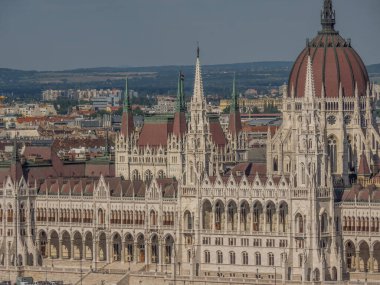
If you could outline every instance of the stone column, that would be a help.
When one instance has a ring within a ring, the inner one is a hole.
[[[251,218],[250,223],[250,233],[253,234],[253,230],[254,220],[253,221],[254,215],[253,206],[251,207],[250,205],[250,214]]]
[[[227,232],[228,230],[228,209],[225,204],[224,211],[224,232]],[[232,222],[233,216],[230,222],[231,223],[231,227],[232,225],[233,220]],[[222,216],[223,218],[223,215]],[[222,226],[222,223],[221,224]]]
[[[108,237],[106,239],[106,262],[109,263],[114,260],[113,259],[111,256],[113,252],[112,245],[112,244]]]
[[[360,268],[358,267],[360,267],[360,263],[359,258],[360,251],[356,251],[355,262],[355,270],[358,272]]]
[[[51,258],[51,239],[48,239],[48,241],[46,250],[47,252],[46,251],[47,258]]]
[[[164,263],[163,248],[163,243],[161,239],[159,241],[159,264],[162,272],[162,267]]]
[[[135,241],[133,244],[133,263],[136,264],[138,260],[138,254],[139,248],[138,250],[138,245]]]
[[[121,245],[122,245],[121,254],[121,261],[124,265],[125,261],[125,242],[126,241],[122,240]]]
[[[277,234],[279,234],[280,230],[280,217],[279,206],[276,206],[276,220],[277,218],[276,225],[277,229],[275,230],[277,230]]]
[[[82,242],[82,248],[81,257],[79,257],[83,260],[86,260],[86,250],[87,252],[86,248],[86,244],[84,239]]]
[[[36,245],[34,249],[33,260],[33,265],[36,266],[37,266],[38,260],[38,255],[40,251],[40,240],[38,239],[36,239]],[[45,247],[45,251],[46,253],[46,249]]]
[[[203,228],[203,214],[202,216],[203,210],[203,205],[201,205],[200,208],[200,217],[202,217],[198,220],[200,221],[199,224],[199,229],[202,230],[203,230],[204,226]],[[195,228],[195,218],[194,220],[192,229],[194,230]]]
[[[240,233],[241,231],[241,213],[239,205],[237,205],[237,217],[238,215],[237,224],[238,222],[237,228],[237,232]]]
[[[75,240],[73,240],[75,239],[71,240],[70,255],[70,259],[73,260],[74,260],[74,252],[75,244]]]
[[[147,266],[149,263],[148,254],[149,256],[149,242],[147,241],[145,241],[145,245],[144,249],[145,253],[145,259],[144,261]]]
[[[98,250],[98,241],[96,241],[96,237],[93,241],[92,259],[93,267],[96,270],[97,269],[96,266],[98,254],[97,252]]]
[[[215,230],[215,221],[216,223],[215,214],[215,208],[213,205],[212,210],[212,214],[211,212],[212,218],[211,216],[212,220],[212,226],[211,228],[214,232]]]
[[[63,259],[63,250],[62,252],[63,246],[63,241],[61,240],[59,240],[59,255],[60,259]]]
[[[374,260],[373,251],[370,251],[369,266],[369,272],[373,272],[374,270]]]
[[[267,208],[263,207],[263,217],[264,215],[263,219],[264,217],[263,222],[263,229],[262,227],[263,232],[267,232],[267,214],[266,209]]]

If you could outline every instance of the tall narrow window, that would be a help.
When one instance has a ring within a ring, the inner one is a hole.
[[[336,173],[337,171],[337,142],[335,137],[334,136],[330,136],[328,140],[328,153],[330,160],[330,164],[332,173]]]

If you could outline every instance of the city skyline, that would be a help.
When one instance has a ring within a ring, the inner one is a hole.
[[[32,3],[25,1],[2,1],[0,13],[0,35],[2,42],[0,49],[0,67],[29,70],[60,70],[91,67],[110,66],[114,67],[129,66],[189,65],[193,63],[195,46],[199,40],[202,51],[202,60],[204,64],[217,64],[262,61],[294,61],[297,55],[305,46],[306,38],[313,38],[321,28],[319,23],[321,1],[310,1],[292,0],[285,4],[276,0],[266,1],[190,1],[173,1],[169,0],[153,1],[113,1],[111,6],[101,1],[82,1],[81,3],[38,0]],[[334,7],[337,11],[337,29],[344,38],[351,38],[353,47],[362,55],[365,64],[375,64],[380,62],[377,47],[380,43],[380,39],[373,36],[380,25],[380,19],[376,16],[380,9],[380,4],[377,0],[352,1],[335,0]]]

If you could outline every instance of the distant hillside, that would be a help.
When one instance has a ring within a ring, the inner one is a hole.
[[[71,70],[57,71],[26,71],[7,69],[0,69],[0,93],[13,93],[15,98],[39,98],[42,90],[49,89],[67,89],[104,88],[123,88],[125,76],[128,76],[131,81],[131,88],[137,91],[141,94],[175,94],[176,90],[178,72],[181,70],[185,76],[185,92],[191,92],[194,73],[194,66],[154,66],[150,67],[113,67],[83,68]],[[291,62],[255,62],[251,63],[246,63],[211,65],[207,65],[203,66],[204,85],[205,89],[208,94],[219,94],[223,96],[229,95],[232,82],[232,74],[236,73],[238,85],[240,90],[245,90],[249,88],[255,88],[264,92],[270,86],[278,86],[287,81],[288,74],[292,64]]]
[[[11,99],[20,99],[27,100],[40,99],[42,90],[51,89],[75,89],[98,88],[124,88],[124,80],[127,75],[130,79],[130,87],[142,95],[175,94],[176,90],[178,73],[181,69],[185,76],[185,92],[189,95],[192,91],[194,76],[194,66],[153,66],[149,67],[112,67],[84,68],[60,71],[26,71],[0,68],[0,93],[5,93]],[[293,62],[285,61],[277,61],[275,62],[259,62],[228,64],[210,65],[203,66],[204,87],[207,94],[217,94],[223,97],[230,96],[233,73],[236,73],[237,84],[238,90],[242,92],[253,87],[263,94],[273,87],[275,88],[287,82]],[[368,65],[368,71],[372,80],[380,82],[380,64]]]
[[[373,74],[380,74],[380,64],[375,64],[367,66],[367,69],[368,73]]]

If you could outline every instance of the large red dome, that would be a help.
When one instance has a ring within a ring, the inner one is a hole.
[[[316,96],[321,97],[322,83],[325,88],[325,96],[330,98],[339,96],[339,85],[342,84],[343,97],[350,97],[355,96],[355,84],[357,84],[359,96],[365,95],[369,78],[366,68],[360,57],[352,47],[350,41],[344,40],[334,28],[335,22],[335,11],[333,11],[331,1],[325,0],[325,6],[322,15],[322,24],[323,28],[314,39],[307,43],[306,47],[298,57],[292,69],[289,80],[288,96],[291,96],[292,90],[295,92],[294,97],[303,97],[304,95],[306,73],[308,54],[310,54],[312,60],[314,76]]]

